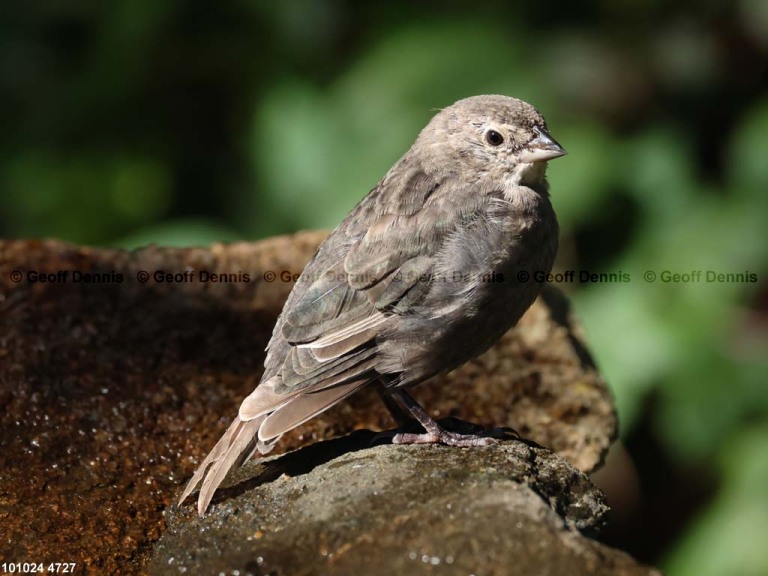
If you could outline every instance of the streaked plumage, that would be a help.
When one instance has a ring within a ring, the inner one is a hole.
[[[182,495],[181,502],[202,482],[198,505],[199,514],[203,514],[220,482],[232,467],[241,464],[255,452],[266,453],[282,435],[369,384],[380,383],[394,392],[453,369],[486,350],[521,317],[539,293],[537,282],[518,282],[518,272],[550,271],[557,248],[557,222],[549,199],[545,175],[546,161],[565,153],[547,134],[543,118],[529,104],[504,96],[479,96],[460,101],[436,114],[408,151],[319,248],[294,287],[275,326],[268,350],[262,382],[243,402],[236,419],[193,476]],[[419,438],[402,436],[405,441],[450,441],[450,437],[432,434]],[[411,404],[404,406],[416,416]]]

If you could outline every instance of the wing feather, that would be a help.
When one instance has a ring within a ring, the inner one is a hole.
[[[466,194],[457,194],[456,185],[434,180],[411,155],[407,154],[353,211],[317,251],[295,285],[276,324],[269,344],[262,383],[241,403],[238,416],[201,465],[182,494],[182,501],[202,482],[197,510],[202,514],[230,468],[245,461],[256,451],[267,453],[281,435],[322,412],[387,372],[378,351],[378,338],[387,330],[391,320],[405,314],[423,300],[430,289],[437,253],[456,225],[464,203],[473,203]]]
[[[309,393],[301,394],[268,416],[258,429],[258,437],[260,441],[266,442],[296,427],[329,408],[370,382],[370,377],[359,380],[355,380]]]

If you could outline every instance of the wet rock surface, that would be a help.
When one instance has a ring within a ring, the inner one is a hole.
[[[246,465],[220,497],[208,515],[198,519],[194,506],[174,507],[149,568],[153,575],[200,574],[280,575],[347,574],[351,575],[434,574],[456,575],[479,574],[655,574],[653,570],[637,565],[630,557],[586,538],[578,530],[594,531],[604,521],[607,508],[602,493],[566,461],[543,448],[520,441],[507,441],[491,447],[461,449],[438,446],[381,446],[369,448],[373,433],[361,432]]]
[[[265,346],[294,275],[298,274],[326,233],[310,232],[256,242],[187,249],[148,248],[131,252],[79,247],[55,241],[0,241],[0,557],[9,562],[77,562],[77,574],[142,574],[153,545],[166,528],[165,512],[195,468],[227,426],[239,403],[260,379]],[[584,472],[598,466],[617,430],[612,400],[584,345],[565,298],[556,291],[548,289],[521,321],[489,352],[451,374],[416,388],[414,394],[435,417],[458,417],[487,426],[512,426],[524,436],[553,450]],[[362,429],[383,430],[393,425],[376,394],[365,391],[287,435],[279,442],[276,453]],[[211,274],[228,274],[227,281],[210,281]]]

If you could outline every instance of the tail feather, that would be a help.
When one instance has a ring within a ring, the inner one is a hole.
[[[216,490],[224,479],[228,471],[236,465],[241,465],[254,453],[259,428],[265,417],[260,417],[246,422],[236,417],[230,426],[202,463],[187,485],[179,500],[180,505],[202,481],[198,502],[198,513],[202,516],[207,508]]]
[[[355,365],[354,371],[348,370],[341,374],[337,374],[320,381],[314,386],[281,396],[274,391],[279,379],[273,378],[260,385],[242,403],[237,417],[198,468],[181,495],[179,505],[200,485],[200,493],[198,499],[198,511],[201,516],[205,513],[215,492],[231,468],[244,464],[255,452],[268,453],[283,434],[331,407],[370,382],[373,359]]]
[[[307,393],[299,395],[268,415],[259,429],[259,440],[263,442],[269,442],[323,412],[370,382],[370,377],[347,382]]]

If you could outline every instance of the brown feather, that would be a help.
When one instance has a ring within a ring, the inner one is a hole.
[[[236,417],[230,426],[202,463],[186,487],[178,503],[181,504],[197,486],[202,481],[198,503],[198,512],[201,516],[208,506],[216,490],[223,480],[230,468],[237,464],[241,465],[252,455],[258,432],[264,418],[257,419],[244,422]]]
[[[322,389],[317,392],[302,394],[272,413],[265,419],[258,432],[260,441],[265,442],[279,436],[303,423],[334,405],[371,381],[370,377]]]
[[[268,348],[262,384],[242,403],[238,417],[190,481],[181,499],[202,483],[198,509],[202,513],[229,469],[257,451],[268,452],[283,432],[292,429],[385,374],[392,386],[408,386],[452,369],[487,349],[500,335],[513,325],[537,295],[538,284],[516,282],[517,271],[551,270],[557,244],[557,222],[549,200],[544,165],[519,160],[537,143],[555,157],[564,153],[553,140],[542,140],[545,124],[538,112],[527,103],[501,96],[480,96],[461,101],[437,114],[407,152],[318,249],[295,284],[276,323]],[[505,132],[505,145],[492,148],[485,138],[488,126]],[[489,272],[506,281],[485,282]]]
[[[290,395],[282,395],[275,393],[275,385],[279,382],[279,378],[275,377],[257,386],[251,394],[244,399],[240,406],[238,416],[242,421],[248,421],[270,412],[291,399]]]

